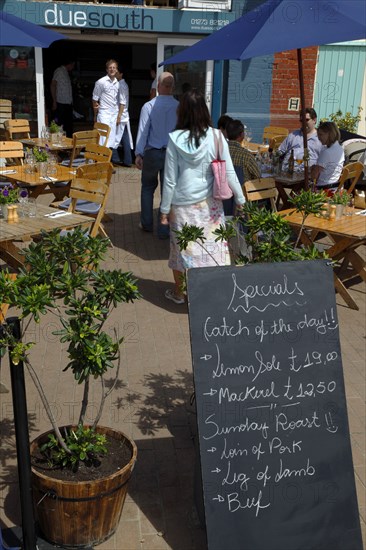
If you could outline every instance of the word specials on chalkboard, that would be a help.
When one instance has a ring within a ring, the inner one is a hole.
[[[188,297],[201,464],[208,545],[211,550],[362,550],[362,546],[348,425],[332,268],[325,260],[230,267],[193,269],[188,271]]]

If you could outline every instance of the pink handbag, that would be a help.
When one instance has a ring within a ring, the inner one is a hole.
[[[219,134],[219,139],[217,136],[216,130],[213,130],[214,134],[215,146],[217,153],[217,159],[211,162],[214,177],[213,190],[213,198],[223,200],[230,199],[233,195],[232,191],[230,188],[227,180],[226,167],[226,160],[221,160],[222,144],[222,135],[220,130],[218,130]]]

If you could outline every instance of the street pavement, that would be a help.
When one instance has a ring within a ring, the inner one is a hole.
[[[101,423],[123,431],[134,439],[138,447],[138,457],[121,520],[115,535],[97,548],[113,550],[203,550],[207,548],[204,530],[200,527],[193,499],[194,448],[195,416],[190,400],[193,387],[187,307],[169,302],[164,296],[165,290],[173,286],[171,273],[167,265],[169,242],[160,240],[153,234],[142,232],[139,227],[140,172],[134,168],[117,168],[113,181],[108,211],[112,221],[105,225],[112,242],[107,263],[108,267],[132,271],[138,279],[143,298],[137,302],[119,307],[110,320],[110,330],[114,327],[124,336],[120,382],[107,401]],[[337,304],[355,476],[365,550],[366,543],[365,392],[365,283],[357,282],[350,291],[360,307],[360,311],[350,310],[338,295]],[[70,373],[61,373],[65,364],[63,352],[52,332],[55,328],[51,317],[43,328],[31,327],[29,339],[37,341],[33,360],[50,399],[59,424],[64,425],[77,421],[77,408],[74,404],[81,401],[81,388],[76,385]],[[11,393],[1,393],[0,433],[1,437],[0,524],[2,529],[21,525],[12,403]],[[25,376],[31,438],[50,428],[39,398],[30,380]],[[10,387],[8,361],[4,359],[1,369],[2,390]],[[92,419],[97,405],[93,403],[88,413]],[[99,390],[95,388],[92,395],[97,398]]]

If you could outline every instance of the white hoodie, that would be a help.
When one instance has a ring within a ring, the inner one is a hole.
[[[209,128],[206,134],[201,140],[197,149],[194,143],[188,143],[189,132],[185,130],[176,130],[169,134],[169,140],[166,155],[164,173],[163,195],[160,210],[163,214],[168,214],[172,205],[186,205],[198,203],[212,196],[214,178],[210,162],[218,158],[214,137],[214,131],[219,138],[219,131]],[[244,204],[245,200],[242,190],[234,169],[226,140],[221,134],[221,160],[226,160],[226,170],[229,185],[233,192],[236,204]]]

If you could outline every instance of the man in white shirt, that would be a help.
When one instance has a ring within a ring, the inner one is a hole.
[[[106,62],[106,67],[107,75],[99,79],[95,84],[92,97],[94,116],[94,121],[100,122],[109,125],[111,130],[107,143],[104,143],[104,138],[101,138],[101,144],[113,149],[115,145],[117,119],[119,108],[119,83],[116,77],[118,69],[118,64],[116,60],[111,59]]]
[[[74,68],[75,64],[75,61],[71,59],[67,59],[63,64],[54,71],[50,87],[52,99],[52,110],[54,113],[54,118],[60,126],[61,125],[66,133],[67,137],[72,137],[73,129],[73,103],[72,86],[69,74]]]
[[[123,148],[123,158],[122,165],[129,168],[132,164],[132,158],[131,149],[133,149],[133,142],[130,127],[130,120],[128,108],[129,108],[129,86],[123,78],[123,72],[118,71],[116,76],[119,82],[119,110],[117,118],[117,123],[116,136],[112,160],[115,163],[120,162],[118,151],[120,144]]]

